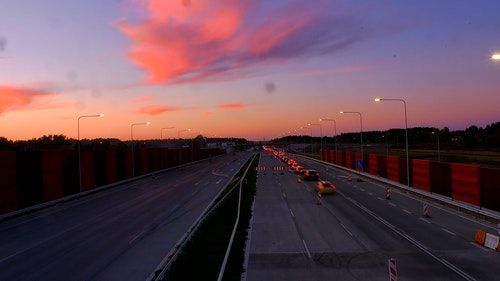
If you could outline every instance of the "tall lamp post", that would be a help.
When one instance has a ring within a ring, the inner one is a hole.
[[[432,134],[436,134],[437,140],[437,148],[438,158],[438,162],[440,162],[440,141],[439,130],[438,132],[434,132],[433,130]]]
[[[134,126],[141,125],[150,125],[150,122],[142,122],[138,123],[135,123],[131,124],[131,132],[132,150],[132,177],[135,177],[135,162],[134,157],[135,159],[134,150],[134,144],[133,139],[134,141],[133,134],[133,130]]]
[[[161,140],[163,140],[163,130],[176,128],[174,127],[163,127],[165,128],[161,128]]]
[[[310,149],[312,155],[312,128],[310,127],[301,127],[301,129],[309,129],[310,131]],[[304,141],[305,143],[305,140]]]
[[[161,168],[163,169],[165,165],[164,164],[164,149],[163,147],[159,148],[161,149]],[[163,130],[176,128],[174,127],[163,127],[165,128],[161,128],[160,135],[160,139],[162,143],[163,141]]]
[[[406,102],[402,99],[390,99],[380,98],[376,98],[375,100],[376,102],[385,101],[391,101],[402,102],[404,106],[405,120],[405,128],[406,148],[406,152],[407,180],[407,186],[410,186],[410,180],[409,161],[408,141],[408,132],[407,119],[407,115]]]
[[[322,118],[318,120],[323,121],[333,121],[334,123],[334,133],[335,149],[335,164],[337,164],[337,139],[336,124],[336,120],[334,119],[330,119]]]
[[[363,173],[364,169],[364,163],[363,146],[363,140],[362,135],[363,131],[362,126],[362,116],[361,112],[347,111],[342,111],[339,113],[344,114],[358,114],[360,119],[360,139],[361,143],[360,147],[361,153],[361,170]]]
[[[324,150],[323,149],[322,140],[323,135],[322,137],[322,128],[321,124],[314,124],[310,123],[307,125],[312,126],[319,126],[320,130],[320,151]],[[320,155],[320,160],[321,158],[321,153]]]
[[[302,152],[305,153],[305,139],[303,135],[302,136],[304,129],[301,127],[296,130],[298,132],[299,129],[301,132],[301,136],[303,141],[302,144],[303,144],[302,148]],[[297,141],[299,144],[299,137]],[[297,150],[298,152],[298,149]]]
[[[179,148],[179,168],[181,165],[181,158],[180,160],[181,156],[180,158],[181,154],[181,141],[180,136],[182,132],[190,131],[190,129],[186,129],[182,130],[179,130],[178,132]]]
[[[77,131],[78,139],[78,157],[79,177],[79,192],[82,192],[82,183],[81,164],[81,157],[80,130],[80,119],[85,118],[97,117],[101,117],[105,115],[103,114],[96,114],[92,115],[87,115],[79,116],[78,119]]]
[[[200,131],[198,132],[192,132],[191,135],[191,140],[190,155],[190,159],[192,163],[194,159],[194,135],[198,135],[203,133]]]

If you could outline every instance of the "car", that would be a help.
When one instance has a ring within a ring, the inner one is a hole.
[[[304,174],[304,178],[307,180],[319,180],[319,174],[316,170],[312,169],[308,169],[310,170],[306,170]]]
[[[324,194],[331,194],[335,193],[336,189],[336,186],[332,183],[328,181],[318,181],[316,188],[319,193]]]
[[[298,165],[295,170],[295,174],[304,174],[306,170],[305,168],[299,165]]]

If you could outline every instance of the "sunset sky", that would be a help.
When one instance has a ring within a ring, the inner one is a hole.
[[[187,138],[201,132],[206,136],[238,137],[254,140],[272,139],[284,134],[311,134],[310,129],[298,130],[309,123],[321,124],[323,135],[333,135],[334,122],[319,122],[319,118],[336,119],[337,134],[360,131],[359,115],[338,113],[342,111],[362,112],[363,131],[404,128],[404,108],[401,102],[374,102],[374,97],[404,99],[407,105],[408,127],[448,127],[452,130],[461,130],[473,125],[482,127],[500,121],[500,60],[491,60],[492,55],[500,52],[500,0],[423,0],[419,1],[373,0],[64,0],[0,0],[0,136],[13,140],[22,140],[57,134],[77,139],[79,117],[103,113],[104,117],[80,118],[80,139],[117,138],[124,140],[134,139]],[[320,136],[319,126],[312,125],[312,135]],[[151,122],[148,126],[131,124]]]

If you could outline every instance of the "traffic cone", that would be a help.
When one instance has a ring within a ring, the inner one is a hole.
[[[387,200],[391,200],[391,194],[390,189],[391,188],[387,187],[386,192],[386,198]]]
[[[424,202],[423,207],[423,216],[426,218],[430,218],[430,216],[428,214],[428,204]]]
[[[300,174],[297,178],[297,182],[300,183],[301,183]]]
[[[322,204],[321,200],[322,202],[322,196],[321,192],[318,191],[317,196],[317,205],[321,205]]]

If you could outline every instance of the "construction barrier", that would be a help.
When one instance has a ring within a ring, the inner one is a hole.
[[[431,217],[428,215],[428,205],[429,204],[425,203],[423,205],[423,216],[427,218]]]
[[[499,238],[498,236],[487,233],[486,234],[484,245],[486,247],[495,250],[497,250],[499,245]]]
[[[477,229],[475,236],[475,242],[481,245],[484,245],[486,237],[486,232],[480,229]]]
[[[397,281],[397,273],[396,260],[393,258],[391,258],[388,260],[389,270],[390,281]]]

